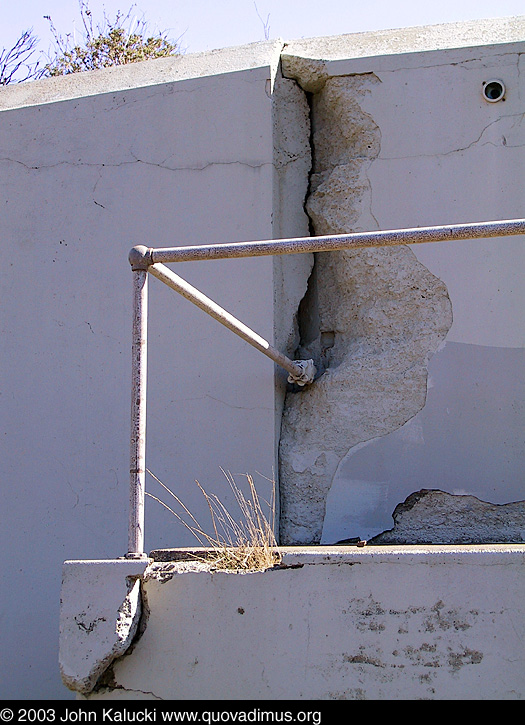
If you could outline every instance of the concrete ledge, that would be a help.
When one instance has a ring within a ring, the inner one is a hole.
[[[402,65],[405,69],[442,64],[443,51],[447,50],[447,62],[452,63],[479,58],[479,48],[483,45],[483,57],[512,52],[519,53],[525,34],[525,16],[499,18],[424,26],[295,40],[286,43],[281,54],[283,74],[298,81],[306,91],[318,92],[329,77],[360,73],[396,70]]]
[[[445,563],[464,559],[470,562],[475,559],[478,563],[486,562],[494,563],[499,561],[506,562],[510,559],[525,563],[525,544],[482,544],[481,545],[373,545],[360,547],[356,545],[300,546],[291,546],[279,547],[283,565],[297,565],[373,561],[377,563],[394,563],[398,561],[404,563],[413,560],[420,563],[441,561]],[[169,549],[157,549],[150,552],[152,564],[162,562],[179,562],[205,559],[207,552],[213,551],[203,547],[181,547]]]
[[[524,568],[525,545],[462,546],[284,547],[282,565],[262,572],[212,572],[203,562],[191,561],[191,556],[206,554],[205,548],[160,550],[145,573],[142,586],[148,613],[141,637],[129,655],[112,663],[112,686],[96,688],[86,699],[119,699],[156,698],[172,700],[243,699],[247,700],[324,699],[521,699],[525,691],[525,666],[521,637],[525,627],[522,604],[525,594]]]
[[[136,632],[141,612],[140,579],[150,562],[148,559],[138,560],[117,559],[117,560],[68,561],[63,564],[60,619],[60,668],[63,681],[68,688],[83,693],[90,692],[101,675],[114,659],[122,655],[128,648]]]
[[[109,93],[129,90],[207,76],[211,76],[267,66],[272,68],[272,80],[279,61],[279,54],[284,41],[278,40],[259,42],[246,45],[184,55],[178,55],[124,65],[12,85],[0,89],[0,110],[5,110]]]

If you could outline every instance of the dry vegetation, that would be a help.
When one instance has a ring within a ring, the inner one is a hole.
[[[167,31],[151,30],[143,15],[139,18],[134,14],[136,7],[134,3],[126,13],[119,10],[113,20],[104,13],[101,21],[95,22],[88,0],[78,0],[81,28],[63,35],[56,28],[50,15],[42,16],[49,21],[53,41],[48,54],[36,50],[39,42],[31,29],[23,31],[12,48],[0,48],[0,86],[32,80],[121,65],[179,54],[181,50],[179,38],[175,40],[168,37]]]
[[[206,548],[206,554],[201,558],[214,570],[235,570],[262,571],[278,564],[281,558],[275,537],[275,483],[273,482],[272,498],[269,502],[260,499],[252,477],[247,474],[248,496],[244,495],[231,473],[224,472],[232,491],[240,512],[240,519],[236,520],[216,495],[207,493],[197,480],[196,482],[205,499],[209,509],[213,534],[208,534],[176,494],[152,473],[147,471],[177,503],[183,513],[177,512],[160,499],[146,491],[146,495],[155,500],[174,515],[179,522],[192,533],[201,546]],[[268,507],[268,514],[263,510]]]

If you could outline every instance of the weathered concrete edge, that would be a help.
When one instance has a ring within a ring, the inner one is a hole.
[[[160,85],[177,81],[194,79],[259,68],[270,68],[272,84],[280,61],[280,53],[285,41],[278,39],[271,41],[265,41],[203,52],[144,61],[131,64],[10,85],[0,89],[0,111],[63,101],[78,98]]]
[[[447,63],[475,60],[479,52],[479,48],[483,46],[483,56],[516,53],[522,52],[525,38],[525,15],[509,18],[501,18],[435,25],[306,39],[286,42],[281,54],[283,76],[295,79],[305,91],[316,93],[320,90],[328,78],[353,74],[398,70],[401,62],[407,68],[422,68],[442,63],[442,52],[447,51]]]
[[[463,50],[469,47],[518,42],[525,41],[525,15],[510,17],[481,19],[477,20],[364,32],[310,38],[285,41],[284,54],[329,61],[361,58],[366,57],[458,49]]]
[[[479,545],[425,545],[345,546],[293,546],[279,547],[283,566],[301,566],[313,564],[401,563],[458,563],[462,560],[469,563],[488,564],[506,564],[511,560],[525,563],[525,544],[481,544]],[[163,562],[186,562],[198,558],[205,559],[207,549],[199,547],[183,547],[179,548],[153,550],[150,555],[154,565]]]
[[[141,611],[141,581],[153,579],[163,583],[180,574],[213,574],[202,560],[209,549],[202,547],[184,547],[175,549],[155,550],[149,558],[140,560],[70,560],[63,563],[64,576],[61,596],[59,661],[63,682],[69,689],[85,695],[93,691],[104,672],[129,650],[139,626]],[[488,545],[428,546],[381,546],[365,547],[349,546],[281,547],[282,561],[275,568],[260,572],[227,572],[231,575],[262,574],[270,575],[287,570],[324,566],[343,566],[366,565],[373,567],[383,564],[456,566],[460,565],[493,566],[525,564],[525,545],[492,544]]]
[[[92,691],[101,676],[115,659],[122,656],[129,648],[137,631],[142,611],[141,580],[152,560],[146,559],[68,560],[63,563],[60,608],[59,662],[61,676],[65,686],[74,691],[86,694]]]
[[[301,59],[322,66],[322,75],[338,75],[337,61],[355,62],[371,57],[409,55],[429,51],[460,49],[464,52],[466,48],[523,42],[525,38],[525,16],[481,20],[359,33],[285,41],[281,38],[242,45],[139,62],[127,65],[10,85],[0,89],[0,110],[7,110],[132,89],[262,67],[270,66],[272,82],[281,59],[285,77],[296,77],[302,73],[298,67]]]

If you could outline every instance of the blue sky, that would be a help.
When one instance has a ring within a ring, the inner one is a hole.
[[[436,2],[381,0],[266,0],[169,0],[136,0],[135,14],[140,18],[143,14],[153,28],[169,29],[171,38],[182,36],[182,43],[187,53],[264,40],[266,26],[271,37],[289,39],[450,22],[525,14],[524,0],[442,0]],[[40,48],[47,52],[51,39],[48,22],[42,16],[50,15],[59,31],[64,35],[81,27],[77,0],[0,0],[0,47],[11,47],[22,30],[32,27],[40,40]],[[89,0],[95,17],[101,17],[104,9],[111,18],[119,9],[126,12],[133,4],[133,0]]]

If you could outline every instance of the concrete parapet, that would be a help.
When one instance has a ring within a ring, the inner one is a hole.
[[[281,565],[262,572],[212,571],[201,562],[188,560],[188,550],[165,552],[145,570],[142,587],[148,610],[147,621],[142,622],[143,633],[130,654],[113,662],[109,683],[88,694],[88,699],[246,700],[397,699],[520,699],[525,691],[524,656],[519,635],[525,625],[521,603],[525,594],[523,571],[525,545],[487,545],[481,546],[284,547]]]

